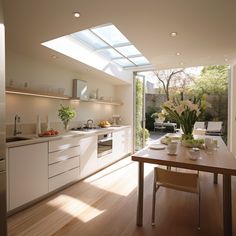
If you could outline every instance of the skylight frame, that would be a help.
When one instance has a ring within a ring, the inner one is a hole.
[[[151,66],[150,62],[145,58],[142,54],[116,27],[112,24],[108,24],[100,26],[99,26],[92,28],[87,29],[70,35],[77,40],[84,44],[95,52],[102,57],[105,58],[125,69],[136,67],[149,66]],[[122,36],[122,37],[126,39],[125,42],[113,43],[113,45],[108,42],[96,32],[102,28],[108,27],[110,26],[116,29]],[[92,45],[89,45],[90,43],[83,39],[81,39],[77,36],[81,33],[79,32],[85,32],[83,31],[87,31],[89,32],[94,36],[101,42],[102,41],[103,46],[101,47],[95,47],[91,44]],[[120,49],[118,48],[126,47],[128,46],[132,46],[141,54],[126,55],[118,50]],[[113,57],[105,56],[106,53],[104,53],[105,49],[109,51],[109,49],[115,50],[120,56],[121,57]],[[149,62],[145,64],[138,64],[131,60],[137,57],[143,57]],[[117,61],[115,60],[123,60],[121,59],[125,59],[130,62],[128,66],[123,66],[120,64],[115,62]]]

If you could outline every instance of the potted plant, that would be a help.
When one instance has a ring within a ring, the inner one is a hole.
[[[69,106],[63,106],[61,103],[60,108],[58,111],[58,115],[61,120],[62,120],[64,127],[65,130],[67,131],[69,128],[69,121],[75,117],[76,115],[76,110]]]
[[[152,113],[151,118],[156,119],[158,118],[158,112],[154,112],[156,113]]]
[[[164,122],[165,118],[165,114],[162,112],[164,111],[160,112],[158,112],[160,113],[156,112],[151,115],[151,118],[155,119],[155,122]]]

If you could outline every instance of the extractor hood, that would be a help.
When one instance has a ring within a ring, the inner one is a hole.
[[[79,99],[83,100],[87,99],[87,82],[82,80],[76,79],[74,79],[73,82],[73,98],[75,99]]]

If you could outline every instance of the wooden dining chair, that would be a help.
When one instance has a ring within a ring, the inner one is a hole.
[[[152,226],[155,226],[155,213],[156,197],[156,193],[159,188],[159,187],[163,187],[170,188],[176,190],[192,193],[194,193],[198,195],[198,230],[200,230],[200,187],[199,178],[198,174],[192,173],[186,173],[167,170],[156,167],[154,169],[154,176],[153,191],[152,212]]]

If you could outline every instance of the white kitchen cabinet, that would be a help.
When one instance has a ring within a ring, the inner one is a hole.
[[[49,141],[48,175],[49,179],[49,192],[53,191],[65,185],[78,180],[79,178],[80,155],[80,139],[76,137],[66,138],[62,139]]]
[[[97,147],[97,135],[92,135],[92,136],[80,139],[80,149],[81,153],[80,160],[80,178],[83,178],[97,171],[98,169]]]
[[[128,126],[127,128],[114,132],[113,133],[113,159],[116,160],[117,160],[125,156],[130,153],[131,153],[132,147],[131,130]]]
[[[8,183],[9,195],[8,193],[9,201],[9,211],[31,201],[48,193],[48,142],[33,144],[24,146],[14,147],[8,149]]]
[[[98,159],[98,169],[101,169],[111,164],[115,161],[113,155],[113,153],[109,153],[111,154],[108,154],[99,158]]]

